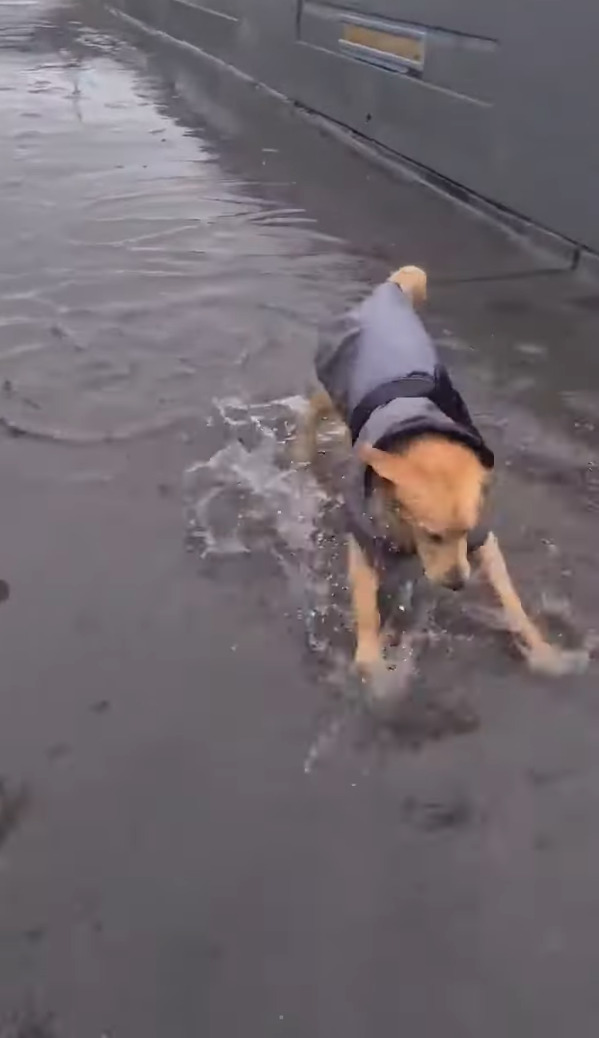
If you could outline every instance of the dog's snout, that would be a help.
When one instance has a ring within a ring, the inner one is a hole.
[[[448,588],[454,591],[460,590],[465,586],[466,580],[466,576],[457,568],[452,570],[448,573],[442,583]]]

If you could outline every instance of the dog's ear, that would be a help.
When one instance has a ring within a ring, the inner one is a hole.
[[[358,448],[358,454],[361,460],[370,467],[382,478],[390,482],[397,483],[402,471],[404,459],[397,455],[379,449],[365,443]]]

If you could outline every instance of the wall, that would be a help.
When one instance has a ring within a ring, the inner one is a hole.
[[[123,7],[134,16],[218,56],[292,98],[493,201],[587,247],[599,251],[599,211],[595,188],[599,159],[599,135],[592,130],[591,104],[599,91],[599,63],[596,58],[596,41],[599,37],[599,4],[584,0],[519,0],[483,4],[478,0],[342,0],[205,0],[120,0]]]

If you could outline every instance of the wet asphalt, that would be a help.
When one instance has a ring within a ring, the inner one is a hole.
[[[596,966],[599,954],[599,713],[596,663],[582,676],[554,683],[530,676],[476,610],[477,595],[436,605],[419,637],[410,715],[393,727],[364,711],[347,667],[350,644],[343,576],[329,504],[308,478],[290,470],[286,449],[306,387],[318,327],[393,267],[410,261],[426,266],[432,279],[428,324],[500,460],[495,523],[527,602],[563,638],[577,642],[599,627],[596,579],[599,436],[598,284],[430,189],[374,167],[304,117],[223,71],[148,38],[92,6],[3,2],[0,6],[0,472],[1,499],[0,706],[0,1035],[4,1038],[157,1038],[414,1034],[458,1038],[596,1037],[599,1018]]]

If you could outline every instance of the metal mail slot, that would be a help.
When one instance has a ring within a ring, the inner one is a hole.
[[[339,42],[342,48],[355,57],[386,67],[407,71],[422,72],[425,58],[425,33],[403,27],[393,31],[356,20],[343,23]]]

